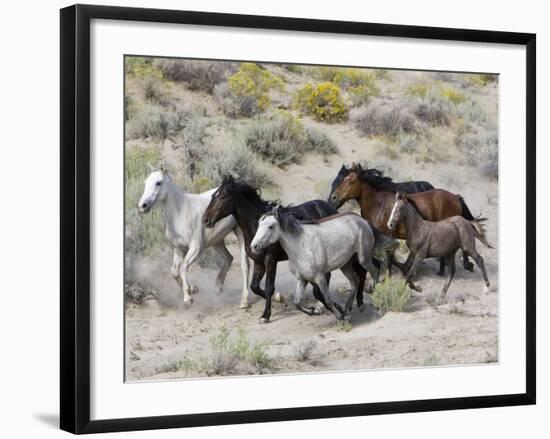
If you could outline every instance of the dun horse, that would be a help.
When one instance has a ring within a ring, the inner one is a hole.
[[[350,314],[354,298],[360,286],[360,281],[352,265],[352,259],[355,253],[362,267],[370,273],[376,283],[378,279],[378,273],[371,260],[375,244],[375,238],[369,223],[358,215],[352,213],[340,214],[305,224],[300,222],[290,212],[275,208],[271,214],[264,215],[260,218],[259,225],[251,245],[252,251],[259,252],[278,242],[288,255],[290,270],[298,280],[294,300],[295,305],[300,308],[303,294],[307,282],[317,284],[321,292],[320,300],[340,320]],[[339,268],[349,281],[351,286],[351,292],[344,310],[331,299],[325,274]]]
[[[253,252],[250,247],[251,242],[258,228],[258,220],[266,213],[270,211],[276,206],[272,203],[262,200],[256,189],[244,182],[235,180],[232,176],[225,176],[218,190],[213,193],[211,200],[203,216],[203,223],[208,228],[214,227],[230,215],[234,217],[244,234],[244,238],[248,255],[254,262],[251,286],[252,291],[265,299],[265,308],[260,320],[264,323],[269,321],[271,316],[271,301],[274,296],[276,271],[278,262],[287,260],[288,256],[282,247],[277,243],[272,244],[260,252]],[[287,209],[299,220],[308,220],[321,218],[339,213],[326,202],[321,200],[313,200]],[[366,272],[356,261],[354,267],[363,285]],[[321,308],[308,308],[301,306],[300,310],[310,315],[321,313]],[[314,296],[320,301],[320,289],[314,282],[313,287]],[[260,284],[266,274],[265,290],[261,289]],[[329,272],[326,279],[328,284],[330,277]],[[362,303],[362,296],[360,300],[359,307]]]
[[[487,275],[483,259],[476,249],[475,238],[479,239],[486,247],[493,248],[487,241],[482,224],[475,220],[468,220],[461,216],[455,216],[435,222],[424,220],[418,211],[413,196],[398,192],[395,197],[395,201],[387,225],[388,229],[393,230],[401,223],[406,230],[407,236],[406,241],[410,251],[408,259],[410,263],[406,279],[410,286],[417,291],[422,290],[412,283],[411,279],[419,265],[424,259],[430,257],[447,258],[449,263],[449,277],[435,303],[436,306],[446,294],[455,273],[455,254],[459,248],[467,255],[471,256],[480,268],[484,281],[484,293],[488,290],[490,284]]]
[[[391,178],[384,176],[380,171],[363,170],[359,164],[354,164],[349,172],[332,192],[329,200],[333,206],[339,206],[349,199],[356,199],[360,206],[362,216],[383,233],[390,233],[387,224],[395,199],[395,193],[400,190],[399,185],[402,183],[394,183]],[[437,221],[454,216],[461,216],[470,221],[475,219],[461,196],[442,189],[434,189],[426,191],[408,194],[409,198],[415,202],[419,212],[424,219],[431,221]],[[406,239],[407,233],[405,227],[401,226],[396,229],[396,237],[400,239]],[[468,256],[463,255],[463,264],[465,269],[473,272],[473,264],[468,261]],[[439,274],[444,275],[444,260],[441,260]],[[408,267],[395,263],[405,273]],[[483,221],[479,217],[477,221]]]
[[[190,294],[199,290],[189,284],[187,273],[190,266],[200,254],[204,248],[210,247],[222,258],[223,262],[216,280],[216,290],[219,295],[222,291],[224,281],[233,259],[225,246],[224,239],[232,230],[237,235],[241,252],[241,265],[243,282],[240,307],[244,308],[248,307],[248,283],[249,263],[245,249],[244,238],[241,231],[233,217],[228,217],[218,223],[215,228],[206,230],[202,223],[202,216],[215,189],[199,194],[193,194],[185,192],[176,186],[166,171],[161,166],[161,170],[153,170],[145,181],[143,193],[138,203],[138,209],[140,213],[146,213],[159,203],[162,207],[164,212],[166,237],[173,249],[173,263],[171,269],[171,273],[182,289],[185,304],[190,305],[193,300]]]

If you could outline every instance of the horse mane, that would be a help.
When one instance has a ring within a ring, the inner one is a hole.
[[[292,235],[297,235],[301,233],[303,229],[302,223],[295,215],[288,211],[289,206],[283,207],[280,206],[275,208],[270,214],[275,216],[279,223],[282,230]]]
[[[375,189],[393,191],[398,191],[398,184],[394,182],[390,177],[384,175],[382,171],[376,168],[370,168],[368,169],[362,169],[356,173],[361,181],[366,182],[372,185]]]
[[[245,182],[246,181],[236,180],[231,176],[225,175],[220,186],[220,190],[222,187],[233,193],[237,193],[241,194],[250,201],[257,204],[260,204],[267,209],[275,207],[278,203],[270,201],[263,200],[261,197],[261,190]]]

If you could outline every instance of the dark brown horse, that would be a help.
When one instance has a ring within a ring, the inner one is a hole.
[[[395,194],[399,189],[392,179],[380,173],[373,173],[362,169],[360,165],[354,164],[348,174],[332,192],[329,201],[334,206],[339,206],[349,199],[357,199],[361,209],[361,215],[369,221],[372,225],[385,234],[392,234],[387,225],[395,200]],[[414,201],[422,218],[429,221],[437,221],[454,216],[461,216],[470,221],[475,219],[461,196],[442,189],[433,189],[423,192],[408,194],[409,198]],[[406,228],[401,224],[392,236],[402,239],[408,238]],[[473,272],[473,264],[468,260],[468,256],[464,254],[463,259],[464,268]],[[439,274],[444,274],[444,263],[442,259]],[[395,264],[403,271],[407,268],[397,263]],[[480,218],[476,220],[484,220]]]

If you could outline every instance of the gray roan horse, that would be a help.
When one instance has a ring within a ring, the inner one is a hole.
[[[210,247],[220,256],[223,261],[216,279],[216,294],[221,294],[225,278],[232,262],[233,258],[225,246],[224,239],[232,230],[237,236],[240,248],[243,281],[240,308],[248,308],[248,293],[249,264],[244,245],[244,237],[233,216],[229,216],[218,222],[213,228],[207,229],[203,226],[202,217],[216,188],[200,194],[187,193],[176,186],[166,171],[161,166],[161,170],[153,170],[145,181],[144,191],[138,203],[138,210],[142,213],[148,212],[158,203],[162,205],[164,212],[166,237],[173,249],[173,262],[171,270],[173,276],[181,287],[184,298],[184,304],[189,305],[193,302],[190,294],[199,290],[190,285],[187,278],[187,273],[190,266],[205,248]]]
[[[260,218],[257,231],[251,244],[252,250],[258,252],[278,241],[288,255],[290,270],[298,280],[294,303],[299,308],[307,281],[319,286],[324,305],[340,320],[351,313],[353,301],[358,291],[359,279],[352,267],[352,259],[355,253],[361,266],[373,277],[376,284],[379,274],[372,262],[372,256],[375,245],[375,237],[369,224],[357,214],[351,213],[338,214],[314,221],[300,222],[291,214],[275,208],[271,214],[265,214]],[[339,268],[349,281],[351,286],[351,293],[347,301],[345,311],[331,299],[325,274]]]
[[[445,296],[455,273],[455,255],[458,249],[462,249],[463,253],[473,258],[481,270],[484,281],[484,293],[488,290],[490,284],[487,275],[483,259],[476,249],[475,238],[479,239],[486,247],[493,248],[487,241],[484,228],[479,220],[468,220],[460,216],[455,216],[435,222],[424,220],[418,212],[413,200],[402,192],[398,192],[387,225],[390,230],[394,230],[399,224],[403,224],[406,229],[407,236],[406,241],[410,251],[407,261],[405,265],[410,267],[405,278],[413,290],[422,291],[420,287],[413,284],[411,279],[419,265],[426,258],[432,257],[441,258],[447,258],[449,265],[449,276],[440,295],[435,300],[436,307]]]

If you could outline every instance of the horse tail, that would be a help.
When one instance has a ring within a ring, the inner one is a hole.
[[[462,210],[462,216],[466,219],[470,221],[474,221],[476,220],[469,209],[465,202],[463,197],[462,196],[457,194],[457,197],[460,203]],[[485,219],[481,219],[482,221]]]
[[[494,246],[493,246],[487,241],[486,234],[485,226],[479,221],[477,220],[473,220],[469,222],[471,224],[474,231],[474,234],[477,239],[484,244],[487,248],[494,249]],[[484,220],[486,219],[481,219]]]

